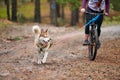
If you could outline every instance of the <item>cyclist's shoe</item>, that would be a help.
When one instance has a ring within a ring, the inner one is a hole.
[[[101,46],[101,44],[99,40],[97,43],[97,48],[98,50]]]
[[[86,45],[89,45],[89,41],[88,40],[84,40],[83,43],[84,47]]]

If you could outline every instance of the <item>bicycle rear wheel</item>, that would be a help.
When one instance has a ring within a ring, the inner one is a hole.
[[[91,31],[89,35],[89,41],[90,43],[88,47],[89,51],[89,59],[92,61],[94,61],[96,57],[97,51],[97,46],[98,36],[96,28],[95,30]]]

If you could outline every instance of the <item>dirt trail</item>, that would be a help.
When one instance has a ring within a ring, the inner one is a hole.
[[[49,30],[50,34],[54,41],[54,45],[50,49],[48,58],[46,64],[38,65],[32,63],[32,60],[35,59],[34,54],[35,56],[35,51],[33,47],[33,39],[34,39],[33,35],[31,31],[31,25],[20,25],[16,27],[12,25],[12,32],[7,32],[8,34],[4,39],[0,40],[0,80],[120,80],[120,54],[119,56],[120,50],[120,26],[114,26],[106,27],[102,28],[101,41],[102,45],[98,53],[95,61],[90,61],[88,57],[87,48],[83,46],[82,45],[82,41],[84,38],[84,29],[74,28],[70,28],[60,27],[60,28],[49,26],[43,28],[49,28]],[[22,37],[22,39],[17,41],[10,41],[6,40],[6,37],[11,37],[15,38],[16,36],[18,37]]]

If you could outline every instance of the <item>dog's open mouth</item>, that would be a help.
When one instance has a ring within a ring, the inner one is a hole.
[[[41,44],[45,47],[47,47],[49,45],[50,39],[49,37],[45,38],[46,37],[40,37],[40,39],[39,39]]]
[[[45,47],[48,46],[49,41],[44,41],[45,45]]]

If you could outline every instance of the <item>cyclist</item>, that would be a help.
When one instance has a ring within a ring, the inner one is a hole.
[[[81,10],[80,10],[82,14],[86,11],[92,13],[105,13],[105,15],[108,15],[109,13],[109,4],[110,6],[109,0],[82,0],[82,6]],[[104,15],[100,15],[100,16],[96,22],[95,23],[97,24],[98,28],[97,29],[98,33],[98,37],[100,37],[101,29],[101,23],[102,25]],[[88,45],[89,43],[88,39],[89,35],[88,36],[89,32],[89,25],[85,27],[85,39],[83,43],[83,45]],[[88,20],[90,20],[94,17],[96,16],[91,14],[86,13],[86,23],[90,21]],[[98,40],[98,44],[100,47],[100,40]]]

